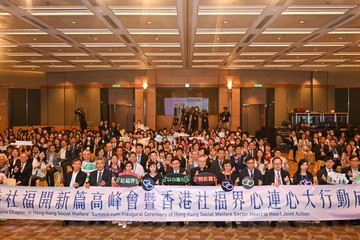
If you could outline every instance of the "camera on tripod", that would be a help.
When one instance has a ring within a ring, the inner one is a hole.
[[[74,112],[76,115],[84,115],[84,111],[83,108],[76,108]]]

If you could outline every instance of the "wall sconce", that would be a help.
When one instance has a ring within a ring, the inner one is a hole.
[[[232,81],[229,80],[227,83],[227,86],[228,90],[231,90],[233,86]]]
[[[145,91],[148,87],[148,83],[147,82],[143,82],[142,87]]]

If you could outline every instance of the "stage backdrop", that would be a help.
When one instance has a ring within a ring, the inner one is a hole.
[[[156,186],[150,191],[145,191],[141,187],[127,188],[100,187],[82,188],[62,188],[20,187],[0,186],[0,218],[14,219],[69,220],[114,220],[143,221],[257,221],[284,220],[325,220],[360,219],[360,185],[329,185],[327,186],[282,186],[278,187],[266,186],[254,187],[248,190],[242,187],[235,187],[232,191],[226,192],[220,187],[170,186]]]

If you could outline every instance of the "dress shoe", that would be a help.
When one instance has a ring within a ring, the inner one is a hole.
[[[237,223],[236,222],[232,222],[232,228],[237,228]]]
[[[295,228],[296,226],[295,222],[291,221],[288,222],[290,227]]]
[[[248,222],[243,222],[242,221],[241,226],[245,228],[248,227]]]
[[[272,221],[270,225],[272,227],[276,227],[277,223],[276,225],[276,222]]]
[[[63,221],[62,224],[62,226],[68,226],[69,225],[69,221]]]

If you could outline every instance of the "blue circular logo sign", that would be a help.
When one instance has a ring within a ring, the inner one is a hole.
[[[142,184],[142,188],[146,191],[151,191],[154,187],[155,185],[153,179],[149,178],[145,178],[144,180],[143,178]]]
[[[221,185],[222,189],[226,192],[229,192],[233,190],[234,189],[234,185],[233,181],[225,179],[225,180],[222,181]]]

